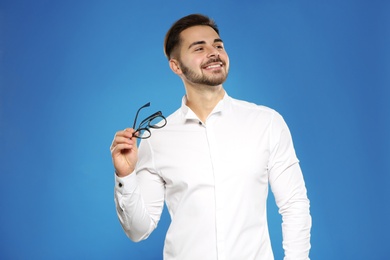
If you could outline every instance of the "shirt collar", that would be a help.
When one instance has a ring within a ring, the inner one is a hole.
[[[195,113],[186,105],[186,96],[183,96],[182,100],[181,109],[183,115],[186,120],[199,120]],[[227,107],[229,102],[230,102],[230,98],[226,92],[222,100],[220,100],[213,110],[210,115],[218,113],[223,113],[224,109],[225,111]]]

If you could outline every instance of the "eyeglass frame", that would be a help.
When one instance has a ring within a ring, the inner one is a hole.
[[[135,130],[131,137],[133,137],[141,139],[146,139],[151,137],[151,133],[150,128],[155,129],[159,129],[164,127],[167,123],[167,119],[163,116],[161,111],[158,111],[153,114],[142,120],[137,129],[135,129],[139,113],[142,109],[150,106],[150,102],[149,102],[144,105],[140,107],[137,111],[133,124],[133,129]],[[161,125],[152,125],[150,124],[153,119],[155,119],[156,118],[160,118],[165,122]],[[146,136],[144,135],[137,135],[136,132],[140,133],[141,131],[145,131],[149,133],[150,134]],[[141,127],[146,123],[148,124],[144,127]]]

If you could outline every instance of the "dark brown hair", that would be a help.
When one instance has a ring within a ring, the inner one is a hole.
[[[211,28],[215,30],[219,36],[219,31],[217,26],[215,22],[207,16],[199,14],[191,14],[180,19],[174,23],[167,33],[165,37],[164,44],[164,51],[167,58],[170,59],[172,53],[179,44],[180,46],[180,33],[186,29],[193,26],[202,25],[210,26]]]

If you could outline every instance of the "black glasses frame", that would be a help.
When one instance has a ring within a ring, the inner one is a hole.
[[[146,139],[150,137],[151,133],[150,128],[159,129],[164,127],[167,123],[167,119],[163,116],[161,111],[156,112],[148,117],[141,121],[137,128],[136,128],[138,116],[139,113],[142,109],[150,106],[150,102],[149,102],[144,105],[138,109],[133,123],[133,129],[135,129],[135,131],[132,136],[141,139]],[[162,119],[160,120],[159,120],[159,124],[152,124],[152,121],[156,119]]]

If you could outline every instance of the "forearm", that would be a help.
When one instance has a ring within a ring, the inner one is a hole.
[[[309,253],[311,246],[310,241],[311,219],[309,208],[309,201],[305,195],[301,195],[293,198],[283,207],[281,207],[279,211],[282,216],[283,247],[285,252],[285,260],[305,260],[309,259]]]
[[[136,173],[132,173],[132,174],[124,178],[115,177],[116,184],[115,189],[115,199],[117,214],[120,222],[126,234],[132,241],[137,242],[147,238],[156,227],[160,217],[162,206],[156,205],[152,202],[147,207],[147,203],[144,200],[137,178]]]
[[[279,212],[282,216],[283,247],[285,252],[285,260],[305,260],[309,259],[310,243],[311,220],[310,209],[310,202],[307,196],[306,188],[298,162],[287,169],[273,184],[273,190],[277,204],[279,208]]]

